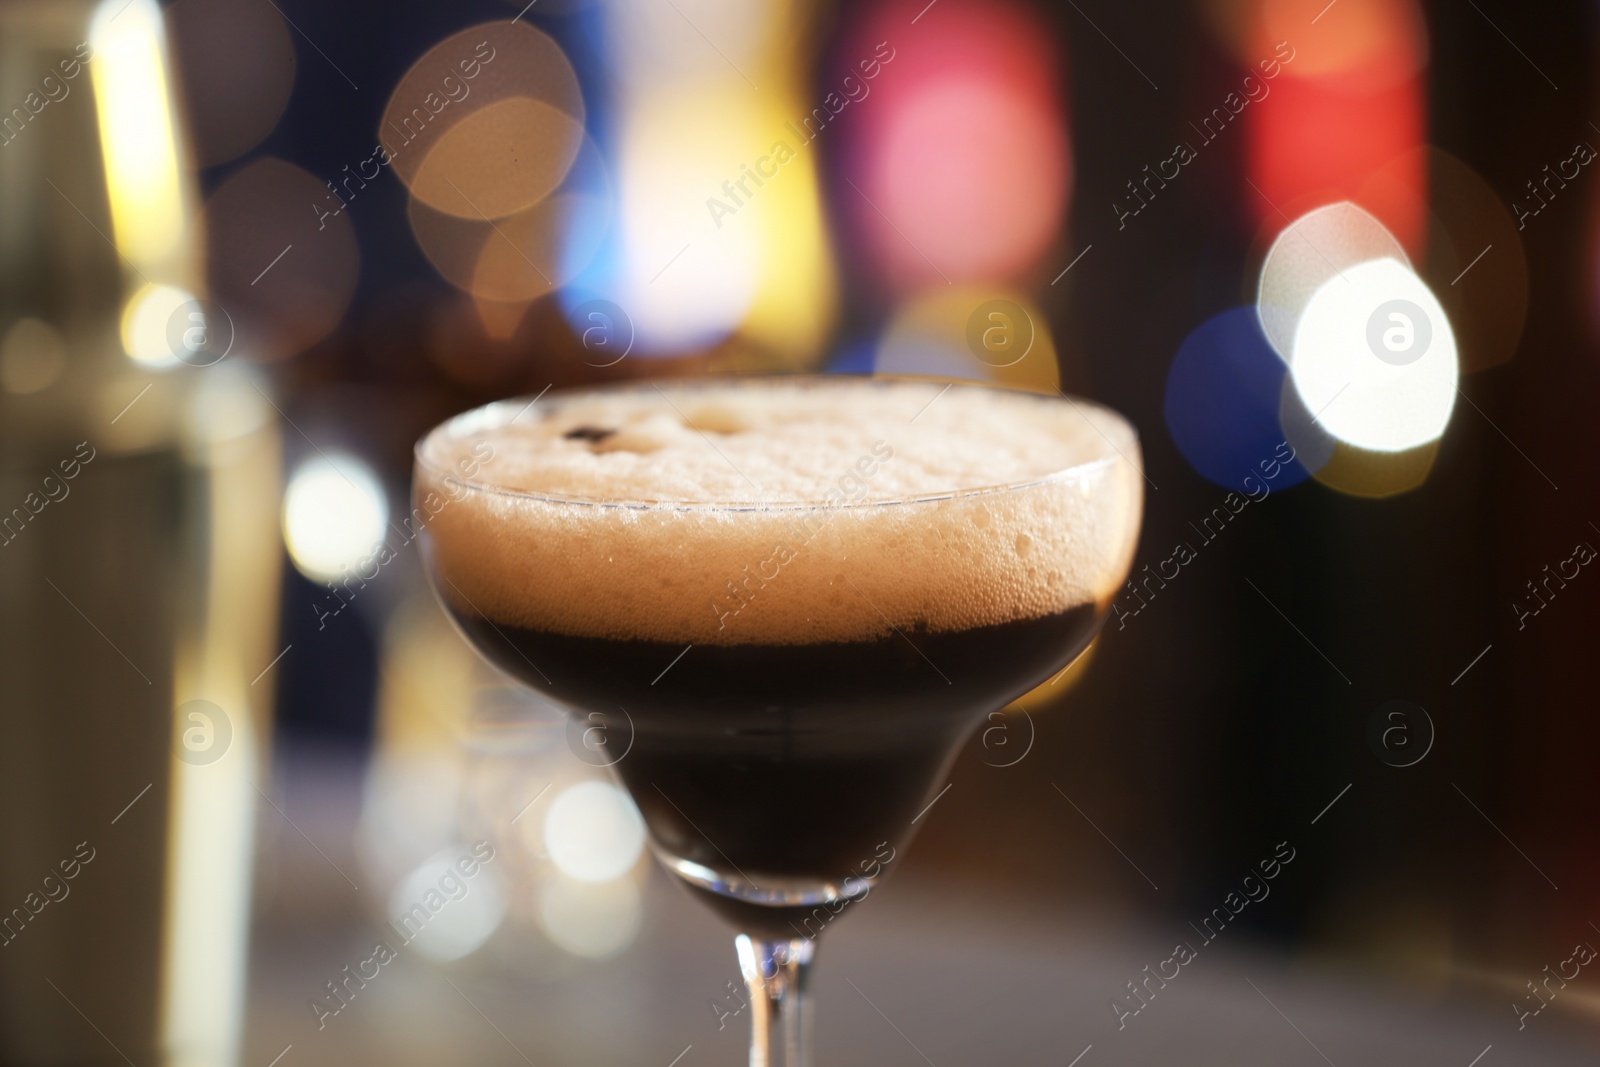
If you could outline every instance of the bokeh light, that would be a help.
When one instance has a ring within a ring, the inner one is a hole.
[[[293,472],[284,495],[282,521],[285,542],[295,567],[315,582],[330,582],[347,575],[374,556],[375,549],[384,537],[388,521],[388,500],[381,484],[369,465],[348,453],[331,453],[306,460]]]
[[[1423,281],[1407,267],[1391,258],[1351,266],[1321,287],[1307,304],[1297,327],[1290,366],[1295,389],[1318,423],[1341,441],[1369,451],[1402,452],[1428,443],[1440,437],[1454,407],[1458,374],[1454,335],[1442,307]]]
[[[772,5],[741,0],[676,0],[671,4],[641,4],[623,0],[608,0],[605,9],[605,30],[613,53],[612,70],[627,85],[647,91],[696,87],[708,83],[750,88],[739,71],[754,71],[774,27],[769,24]],[[696,27],[715,26],[714,49]],[[756,83],[771,85],[763,70]]]
[[[433,604],[404,603],[387,630],[382,689],[382,729],[388,734],[364,781],[361,821],[357,839],[363,864],[374,880],[390,886],[460,834],[456,816],[463,778],[460,755],[444,719],[463,710],[470,687],[470,675],[445,639],[451,631],[424,615],[422,608],[437,610]]]
[[[544,822],[544,843],[552,861],[564,875],[583,882],[606,882],[620,877],[632,868],[642,853],[645,840],[644,824],[631,798],[617,787],[602,781],[584,781],[567,788],[552,801]]]
[[[642,922],[642,908],[639,890],[630,880],[620,879],[599,885],[558,876],[545,883],[540,893],[539,916],[542,929],[557,946],[574,955],[591,959],[608,959],[620,954],[635,940]]]
[[[93,50],[92,70],[101,144],[117,250],[135,270],[172,277],[181,269],[188,233],[175,115],[168,77],[165,30],[159,6],[152,0],[102,0],[90,24],[89,42]]]
[[[624,3],[607,4],[601,24],[617,91],[608,146],[616,180],[616,227],[592,263],[560,298],[574,335],[589,328],[584,306],[601,299],[625,312],[636,358],[671,358],[712,353],[726,371],[802,370],[816,367],[828,342],[836,301],[830,243],[818,177],[818,155],[800,126],[824,98],[793,42],[807,35],[804,10],[784,4],[749,4],[733,0],[698,0],[656,8]],[[714,27],[715,46],[696,27]]]
[[[884,214],[859,212],[877,235],[876,246],[897,271],[932,281],[930,274],[959,278],[1011,277],[1028,267],[1055,237],[1069,173],[1064,143],[1056,116],[996,84],[952,82],[931,85],[886,126],[877,168],[867,176],[866,194]],[[1005,187],[1006,195],[981,195],[981,191]]]
[[[1247,306],[1226,310],[1203,323],[1186,338],[1168,371],[1164,408],[1167,426],[1175,445],[1194,469],[1210,481],[1226,489],[1255,491],[1263,484],[1273,491],[1297,484],[1310,476],[1297,449],[1289,442],[1297,458],[1285,464],[1279,447],[1288,439],[1280,422],[1280,404],[1289,367],[1267,340],[1254,307]]]
[[[1311,296],[1343,269],[1371,260],[1391,258],[1409,266],[1406,251],[1382,223],[1358,205],[1344,201],[1319,207],[1294,220],[1277,235],[1264,260],[1259,280],[1257,305],[1262,327],[1270,343],[1287,361],[1290,357],[1295,332]]]
[[[251,162],[228,177],[205,203],[205,219],[212,297],[226,308],[235,328],[237,351],[252,358],[273,359],[296,354],[322,339],[338,325],[355,290],[359,266],[359,252],[348,212],[325,184],[306,171],[283,160],[267,157]]]
[[[67,364],[65,340],[54,326],[40,319],[25,316],[12,324],[0,341],[0,387],[13,394],[26,394],[38,392],[52,385],[61,375]]]
[[[1447,310],[1455,330],[1463,375],[1511,361],[1520,340],[1528,304],[1529,278],[1520,233],[1508,206],[1482,176],[1455,156],[1430,145],[1412,153],[1424,157],[1420,163],[1405,155],[1380,169],[1368,179],[1367,189],[1404,185],[1419,168],[1427,174],[1427,247],[1412,261]],[[1381,192],[1368,198],[1380,202],[1400,194]]]
[[[557,187],[583,144],[583,125],[544,101],[521,97],[514,97],[490,103],[466,115],[439,136],[410,181],[413,195],[437,209],[462,218],[500,218],[533,205]]]
[[[1426,157],[1414,152],[1425,141],[1426,111],[1422,73],[1427,57],[1426,27],[1416,0],[1347,0],[1325,11],[1325,0],[1255,0],[1244,7],[1231,35],[1241,62],[1255,71],[1259,63],[1272,63],[1279,74],[1271,83],[1271,97],[1246,124],[1248,172],[1254,188],[1242,192],[1257,218],[1268,225],[1330,200],[1355,199],[1379,217],[1409,251],[1420,250],[1425,224]],[[1380,186],[1368,186],[1370,175],[1389,165],[1392,180]],[[1397,157],[1404,157],[1404,174],[1395,170]]]
[[[369,160],[372,173],[387,164],[415,196],[437,211],[465,218],[499,219],[536,204],[560,183],[583,145],[585,109],[576,74],[559,45],[547,35],[522,22],[488,22],[451,35],[419,58],[395,87],[377,131],[380,148]],[[359,178],[373,180],[357,166]]]
[[[905,302],[890,319],[878,341],[871,370],[883,374],[911,374],[993,381],[1044,392],[1054,392],[1059,385],[1056,351],[1045,314],[1022,293],[998,286],[935,287]]]
[[[189,440],[194,443],[211,446],[248,437],[255,433],[277,414],[267,402],[263,372],[256,365],[230,360],[209,369],[200,376],[188,400],[185,422]]]
[[[1010,279],[1026,271],[1056,239],[1071,190],[1071,148],[1059,102],[1060,61],[1045,30],[1030,11],[1016,4],[979,4],[947,0],[918,20],[916,46],[894,47],[922,4],[896,2],[880,5],[849,34],[840,51],[845,60],[882,64],[882,75],[872,84],[872,101],[844,131],[840,204],[855,226],[857,238],[894,287],[904,290],[931,284]]]
[[[1408,492],[1423,485],[1431,472],[1439,450],[1439,441],[1435,440],[1405,451],[1395,452],[1373,451],[1359,448],[1326,434],[1319,434],[1315,442],[1326,446],[1325,458],[1319,462],[1314,477],[1319,484],[1350,496],[1373,499],[1385,498]]]
[[[1327,485],[1322,475],[1342,448],[1348,449],[1349,445],[1344,445],[1319,422],[1319,414],[1308,408],[1295,385],[1285,361],[1278,406],[1278,422],[1283,438],[1288,441],[1295,454],[1297,463]]]
[[[146,369],[166,370],[180,365],[179,354],[173,351],[168,335],[169,322],[178,309],[194,300],[193,294],[169,285],[146,284],[134,293],[126,303],[120,325],[120,334],[124,350],[132,360]]]
[[[591,263],[612,222],[611,184],[602,157],[593,142],[588,140],[557,192],[530,207],[498,221],[462,217],[433,209],[421,197],[411,197],[408,210],[412,233],[433,266],[451,284],[484,300],[515,303],[531,301],[568,283]]]
[[[528,301],[570,281],[592,258],[604,236],[611,204],[602,197],[576,193],[553,195],[526,212],[505,221],[481,247],[473,266],[469,291],[485,299],[503,301]]]
[[[762,281],[762,229],[745,223],[742,212],[716,226],[705,205],[710,194],[721,193],[720,182],[737,173],[737,162],[766,138],[753,103],[721,93],[691,102],[662,93],[631,100],[618,151],[619,229],[615,258],[598,263],[605,276],[583,286],[625,308],[635,324],[638,355],[672,355],[716,345],[736,329],[749,311]],[[781,170],[777,182],[790,176]]]
[[[1454,405],[1460,368],[1451,321],[1427,283],[1412,270],[1405,248],[1375,216],[1353,203],[1341,202],[1320,207],[1293,221],[1278,236],[1264,260],[1256,310],[1263,336],[1289,371],[1281,380],[1276,409],[1278,427],[1302,467],[1327,486],[1355,495],[1382,497],[1413,488],[1425,480]],[[1188,424],[1179,445],[1202,472],[1229,429],[1208,413],[1189,412],[1185,390],[1169,379],[1168,416],[1183,415],[1173,426]],[[1222,387],[1241,409],[1258,410],[1270,394],[1271,372],[1251,358],[1244,341],[1234,340],[1222,360],[1235,370],[1255,368],[1256,389]],[[1207,385],[1192,374],[1186,390],[1194,391]],[[1213,333],[1204,344],[1222,340]]]
[[[261,0],[176,0],[164,9],[174,51],[183,76],[182,86],[192,150],[198,166],[213,166],[241,156],[268,136],[279,121],[289,99],[296,71],[296,59],[289,28],[275,5]]]
[[[463,843],[439,851],[401,880],[390,894],[388,910],[391,923],[408,933],[409,940],[402,951],[413,951],[433,961],[444,962],[463,958],[482,946],[501,924],[507,913],[507,898],[493,865],[479,865],[472,876],[465,876],[456,864],[464,857],[473,856],[471,847]],[[423,923],[416,908],[427,915]]]
[[[1340,0],[1337,18],[1328,9],[1327,0],[1214,0],[1205,7],[1213,27],[1241,64],[1253,65],[1281,41],[1292,42],[1296,54],[1291,66],[1299,77],[1345,77],[1361,88],[1379,87],[1419,75],[1428,60],[1427,28],[1420,5],[1413,0]],[[1314,27],[1309,42],[1306,27]]]

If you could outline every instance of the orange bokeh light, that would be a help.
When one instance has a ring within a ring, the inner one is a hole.
[[[437,211],[464,218],[502,218],[532,206],[558,186],[584,144],[585,107],[574,70],[558,44],[547,35],[519,22],[491,22],[468,28],[435,45],[412,66],[393,91],[377,131],[379,149],[362,166],[388,165],[416,196]]]
[[[483,300],[513,303],[532,301],[567,283],[591,261],[607,231],[613,214],[609,175],[594,142],[586,140],[575,164],[556,192],[527,208],[494,221],[436,210],[416,194],[410,199],[408,213],[414,238],[435,268],[449,283]]]

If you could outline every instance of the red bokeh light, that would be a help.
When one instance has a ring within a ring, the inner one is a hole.
[[[895,288],[905,290],[947,282],[1005,280],[1026,271],[1057,236],[1071,189],[1071,150],[1060,99],[1059,64],[1050,35],[1030,12],[1010,4],[978,4],[948,0],[919,14],[917,5],[886,3],[862,19],[842,43],[839,58],[858,77],[858,59],[890,53],[844,129],[842,204],[867,255]]]

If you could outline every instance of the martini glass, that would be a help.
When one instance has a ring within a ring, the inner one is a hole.
[[[444,606],[466,637],[491,663],[569,709],[640,808],[656,858],[735,928],[740,969],[749,987],[753,1067],[808,1065],[808,977],[817,937],[893,868],[967,736],[986,716],[1064,669],[1091,641],[1132,561],[1143,499],[1137,433],[1115,412],[1088,402],[966,384],[839,376],[645,384],[490,404],[440,425],[416,447],[413,522],[423,526],[424,559]]]

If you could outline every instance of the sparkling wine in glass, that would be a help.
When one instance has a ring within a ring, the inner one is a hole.
[[[1059,672],[1087,647],[1128,570],[1139,527],[1143,490],[1137,435],[1115,412],[1089,402],[960,383],[841,377],[649,383],[492,404],[443,423],[417,445],[414,490],[429,572],[445,607],[489,661],[585,720],[612,724],[613,770],[639,806],[659,861],[737,929],[736,947],[753,1006],[751,1065],[808,1064],[807,980],[817,936],[891,870],[969,733],[985,716]]]

